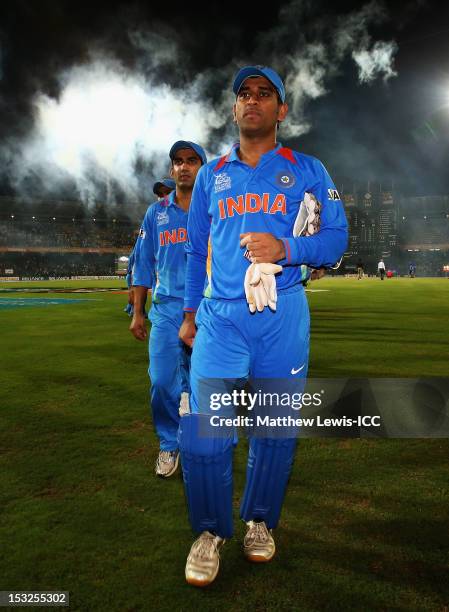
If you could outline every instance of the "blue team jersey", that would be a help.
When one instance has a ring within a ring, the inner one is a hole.
[[[240,234],[247,232],[269,232],[284,242],[286,258],[279,262],[283,267],[282,273],[276,276],[277,288],[282,290],[301,282],[301,263],[314,267],[332,266],[341,258],[347,246],[347,223],[340,197],[329,175],[321,162],[317,159],[278,145],[272,150],[261,156],[258,166],[254,168],[242,162],[237,155],[238,142],[226,156],[212,161],[201,168],[196,179],[189,213],[188,230],[185,310],[197,310],[202,296],[220,299],[244,299],[244,276],[250,262],[244,257],[244,250],[240,245]],[[321,219],[319,232],[312,236],[293,238],[293,227],[305,191],[313,194],[319,202]]]
[[[131,288],[133,283],[132,278],[132,271],[134,263],[135,258],[134,247],[129,257],[127,271],[126,276],[126,280],[128,288]]]
[[[153,292],[153,302],[165,297],[184,298],[185,271],[186,263],[185,243],[187,239],[187,213],[175,203],[175,190],[165,198],[150,205],[145,215],[134,250],[135,258],[133,269],[133,286],[151,287]]]

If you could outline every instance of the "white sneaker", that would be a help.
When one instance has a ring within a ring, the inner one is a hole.
[[[179,409],[179,413],[180,417],[181,417],[186,414],[190,413],[189,393],[186,392],[182,392],[181,395]]]
[[[248,530],[244,540],[244,553],[247,559],[253,562],[267,562],[271,560],[275,553],[275,543],[270,530],[268,530],[265,522],[259,522],[249,521],[247,524]]]
[[[205,530],[193,544],[188,555],[185,571],[186,581],[190,584],[199,587],[204,587],[212,583],[218,574],[219,566],[219,554],[218,549],[224,544],[225,540]]]
[[[167,478],[174,474],[178,466],[179,460],[179,453],[178,449],[173,451],[160,451],[156,462],[155,471],[157,475],[162,477]]]

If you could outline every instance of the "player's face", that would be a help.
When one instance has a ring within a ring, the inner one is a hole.
[[[177,151],[173,160],[172,161],[171,175],[174,179],[178,187],[185,188],[193,188],[196,176],[202,164],[201,160],[194,150],[189,148],[190,149],[181,149]]]
[[[164,185],[161,185],[157,190],[157,194],[159,198],[163,198],[171,193],[172,189]]]
[[[241,133],[254,136],[258,135],[262,136],[268,134],[274,130],[277,122],[282,122],[286,117],[288,110],[288,105],[280,102],[276,90],[270,81],[264,77],[250,77],[244,82],[237,96],[236,102],[233,109],[234,113],[234,119],[238,125]]]

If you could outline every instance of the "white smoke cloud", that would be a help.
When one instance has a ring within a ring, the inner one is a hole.
[[[167,152],[177,139],[193,140],[209,148],[208,155],[220,155],[235,138],[235,129],[231,119],[231,110],[234,99],[230,86],[236,67],[266,60],[284,76],[290,112],[282,128],[282,138],[296,138],[312,129],[306,114],[307,102],[326,95],[332,88],[332,80],[339,74],[346,59],[352,58],[358,66],[360,83],[368,83],[380,77],[386,80],[396,75],[393,63],[397,45],[393,42],[373,42],[368,32],[369,27],[387,18],[380,3],[374,1],[349,14],[333,19],[318,13],[306,37],[298,26],[304,18],[305,3],[296,1],[284,6],[280,14],[280,21],[264,39],[265,48],[256,49],[255,57],[235,60],[222,68],[197,73],[192,79],[188,55],[178,42],[175,33],[163,28],[156,33],[132,30],[129,35],[134,54],[134,64],[127,67],[112,58],[112,52],[95,52],[88,63],[70,69],[60,76],[61,92],[58,100],[38,92],[34,99],[35,125],[32,134],[12,151],[0,151],[8,163],[19,192],[26,176],[40,175],[49,187],[59,188],[68,177],[75,181],[81,198],[89,204],[100,198],[99,184],[106,185],[107,201],[114,202],[113,182],[118,185],[131,202],[143,197],[141,179],[136,172],[136,161],[143,160],[150,181],[167,175],[169,163]],[[211,96],[217,90],[222,92],[212,105]]]
[[[373,0],[349,14],[340,16],[334,25],[332,37],[333,55],[335,63],[344,58],[347,54],[352,52],[355,48],[364,49],[369,47],[371,39],[368,30],[372,25],[377,25],[388,19],[383,5],[375,0]]]
[[[327,72],[326,68],[327,60],[325,46],[318,43],[309,45],[300,56],[291,56],[287,58],[287,76],[285,80],[286,89],[289,93],[289,114],[288,119],[283,125],[283,133],[287,137],[296,137],[309,131],[311,125],[303,116],[304,106],[307,100],[318,98],[326,93],[325,79]]]
[[[27,169],[37,165],[48,174],[64,172],[75,180],[81,197],[89,202],[95,199],[95,188],[90,176],[93,167],[106,178],[111,177],[133,200],[139,196],[139,187],[135,173],[135,164],[138,157],[151,164],[155,176],[166,176],[169,168],[168,150],[175,140],[184,139],[205,143],[211,130],[222,126],[224,119],[199,98],[195,81],[186,89],[176,90],[166,85],[153,84],[140,75],[127,72],[116,62],[97,60],[91,64],[75,68],[63,75],[64,88],[58,101],[40,93],[35,98],[36,120],[34,135],[23,145],[21,163]]]
[[[287,54],[283,54],[281,63],[279,59],[279,51],[275,47],[271,62],[286,77],[285,81],[290,110],[289,115],[282,128],[283,132],[287,138],[296,138],[309,131],[311,127],[306,115],[305,109],[308,102],[327,94],[331,88],[333,79],[339,75],[344,61],[348,58],[352,58],[359,68],[359,83],[369,83],[380,76],[386,80],[396,75],[393,66],[394,56],[398,46],[393,42],[372,42],[368,27],[379,23],[388,18],[383,5],[373,0],[352,13],[332,19],[325,15],[319,15],[310,27],[308,36],[299,29],[297,34],[292,38],[294,23],[301,23],[306,5],[302,2],[294,1],[282,12],[283,22],[272,33],[272,40],[292,40],[291,48]]]
[[[397,49],[397,44],[394,42],[388,42],[378,41],[373,45],[371,49],[363,49],[352,53],[352,56],[358,67],[359,71],[359,79],[361,83],[369,83],[377,77],[382,76],[385,81],[392,77],[397,76],[397,72],[393,69],[393,56]]]
[[[164,66],[170,71],[179,70],[180,58],[182,54],[172,32],[167,32],[165,36],[164,34],[137,30],[132,30],[129,34],[129,39],[139,56],[139,66],[142,72],[146,71],[150,73],[156,69]]]

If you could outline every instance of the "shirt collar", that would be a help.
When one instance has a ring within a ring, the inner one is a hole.
[[[164,207],[168,207],[174,205],[176,205],[175,199],[176,189],[172,191],[166,196],[161,200],[158,202]]]
[[[232,146],[227,156],[227,162],[237,161],[241,162],[241,161],[238,155],[238,150],[240,146],[240,142],[235,142]],[[277,141],[275,148],[262,155],[260,159],[268,159],[276,154],[279,149],[282,148],[282,144]]]

